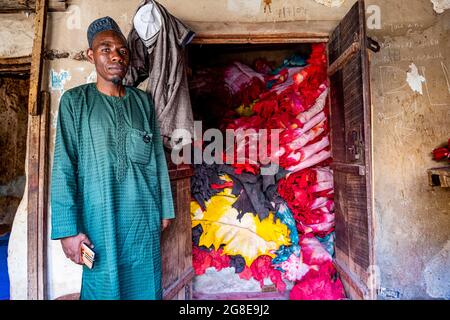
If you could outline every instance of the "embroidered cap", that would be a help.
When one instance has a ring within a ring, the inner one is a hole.
[[[93,21],[89,26],[87,32],[87,37],[90,49],[91,48],[92,48],[93,41],[96,35],[101,32],[110,30],[114,31],[120,35],[125,39],[126,39],[117,23],[110,17],[108,16],[104,16],[106,17],[99,18]]]

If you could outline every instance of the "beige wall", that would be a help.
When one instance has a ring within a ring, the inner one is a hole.
[[[33,30],[34,14],[29,14],[22,13],[18,14],[0,14],[0,37],[1,41],[0,48],[0,58],[5,57],[16,57],[27,56],[31,54],[33,41]]]
[[[376,4],[381,8],[382,29],[369,31],[385,46],[382,52],[372,56],[372,89],[373,101],[376,243],[377,269],[382,288],[400,292],[403,298],[430,298],[449,297],[448,276],[444,273],[450,268],[449,255],[449,233],[450,227],[448,191],[427,187],[426,169],[435,165],[428,154],[433,147],[445,141],[450,135],[448,130],[450,101],[449,74],[443,71],[449,69],[449,11],[439,16],[434,11],[430,1],[422,0],[376,1],[366,1],[367,5]],[[347,0],[342,7],[331,8],[310,0],[239,1],[235,0],[165,0],[160,2],[198,33],[218,32],[223,33],[271,33],[291,31],[300,32],[330,32],[355,1]],[[69,58],[46,61],[44,73],[44,87],[52,91],[52,129],[51,148],[53,148],[54,131],[59,99],[64,90],[95,79],[92,65],[79,59],[79,53],[86,48],[86,29],[91,20],[107,14],[115,18],[125,33],[129,32],[132,17],[139,0],[122,1],[118,0],[99,1],[73,0],[67,13],[49,13],[46,49],[69,53]],[[57,242],[50,241],[49,258],[50,299],[79,290],[80,269],[66,260]],[[426,85],[423,95],[413,92],[406,82],[406,77],[411,61],[417,65],[421,74],[425,70]],[[13,298],[23,298],[26,274],[15,274],[11,284],[17,289],[12,294]],[[16,244],[12,251],[11,261],[21,261],[16,258],[26,250]],[[17,224],[23,225],[26,213],[20,212]],[[26,229],[15,226],[17,237]],[[50,74],[61,81],[49,81]],[[271,6],[264,8],[264,2],[271,2]]]
[[[433,148],[447,141],[450,135],[450,10],[438,16],[429,1],[399,1],[411,9],[417,10],[415,15],[407,15],[401,10],[388,10],[388,6],[383,6],[383,30],[373,33],[383,46],[381,53],[372,55],[372,79],[375,189],[376,247],[377,264],[381,271],[381,287],[388,289],[388,294],[398,292],[401,298],[450,298],[450,190],[428,186],[427,168],[446,165],[432,161],[430,153]],[[426,81],[423,85],[423,94],[413,91],[405,80],[411,63],[415,64]],[[396,21],[396,17],[402,17],[402,21]]]

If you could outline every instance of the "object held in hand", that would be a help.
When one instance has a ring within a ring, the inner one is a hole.
[[[89,246],[84,243],[82,243],[81,248],[81,255],[83,263],[90,269],[92,270],[95,259],[95,253]]]

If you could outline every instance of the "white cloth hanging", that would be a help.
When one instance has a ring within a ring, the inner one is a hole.
[[[133,19],[133,23],[136,31],[141,39],[144,43],[146,47],[150,47],[156,40],[162,24],[161,14],[160,14],[152,0],[138,9]]]

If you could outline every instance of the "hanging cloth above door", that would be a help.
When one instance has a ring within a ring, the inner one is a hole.
[[[162,5],[155,1],[146,0],[138,9],[133,19],[133,27],[128,36],[127,40],[130,51],[130,65],[125,80],[125,85],[137,86],[146,79],[149,78],[146,90],[153,100],[165,147],[171,148],[170,137],[175,129],[185,129],[193,138],[194,134],[194,124],[189,92],[184,54],[185,46],[192,41],[195,33],[179,20],[168,12]]]

